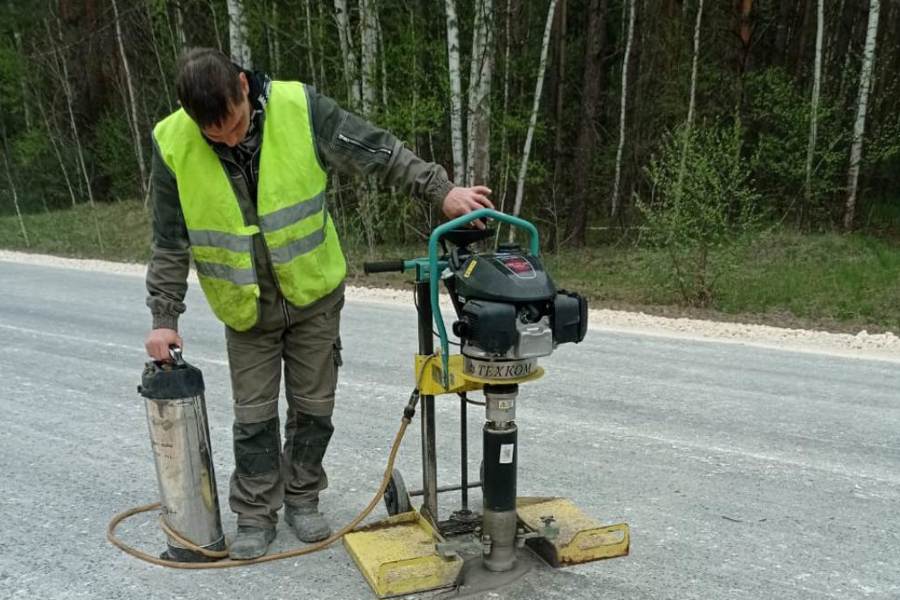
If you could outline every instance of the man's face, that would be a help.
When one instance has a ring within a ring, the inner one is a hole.
[[[245,74],[240,72],[241,87],[242,91],[240,102],[230,104],[228,115],[220,123],[209,126],[202,129],[204,135],[213,142],[225,144],[230,147],[234,147],[245,139],[250,123],[250,103],[248,98],[249,86]]]

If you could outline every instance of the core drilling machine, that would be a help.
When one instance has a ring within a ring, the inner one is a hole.
[[[220,518],[201,372],[183,361],[180,349],[172,348],[172,363],[147,363],[139,390],[144,397],[161,501],[121,512],[110,521],[106,535],[113,544],[139,559],[163,566],[185,569],[230,568],[295,557],[318,551],[342,538],[346,548],[379,598],[450,587],[465,593],[497,588],[522,575],[529,567],[522,554],[526,545],[554,568],[628,554],[630,539],[627,524],[602,525],[562,497],[517,497],[518,434],[516,408],[519,387],[544,375],[537,359],[550,355],[559,344],[582,342],[587,330],[587,301],[578,294],[557,289],[539,261],[538,230],[529,222],[484,208],[439,226],[430,236],[428,257],[366,264],[365,272],[414,271],[419,347],[414,363],[415,387],[394,440],[381,485],[366,508],[349,523],[321,542],[246,561],[228,559]],[[458,484],[438,486],[435,399],[443,395],[459,395],[462,473]],[[166,535],[167,549],[159,558],[127,545],[116,536],[116,527],[131,515],[159,511],[160,524]],[[421,400],[422,489],[408,491],[399,471],[392,468],[399,446]],[[473,220],[489,218],[525,230],[530,236],[528,251],[514,244],[501,244],[495,249],[480,251],[471,246],[488,241],[494,232],[465,227]],[[467,408],[471,403],[486,407],[479,481],[468,481]],[[460,353],[452,355],[439,301],[439,283],[444,282],[456,314],[451,330],[459,339]],[[438,493],[460,491],[461,507],[443,520],[438,509]],[[390,518],[356,529],[383,498]],[[480,487],[483,493],[481,512],[469,508],[468,491]],[[421,507],[414,511],[410,498],[423,496]],[[484,402],[469,398],[469,392],[482,391]],[[435,334],[441,346],[434,350]]]
[[[390,518],[344,535],[344,544],[377,595],[386,597],[444,587],[491,589],[523,572],[517,553],[526,545],[555,568],[629,553],[628,524],[603,525],[581,512],[569,499],[554,497],[517,497],[518,430],[515,418],[519,387],[544,375],[537,359],[550,355],[559,344],[582,342],[587,330],[587,301],[579,294],[557,289],[539,260],[538,232],[530,222],[484,208],[439,226],[430,237],[428,258],[366,263],[365,272],[414,272],[419,346],[414,367],[416,385],[411,404],[420,399],[422,454],[422,489],[408,491],[400,471],[394,470],[384,497]],[[438,486],[437,476],[435,401],[440,395],[459,395],[461,432],[461,474],[459,484]],[[530,236],[528,252],[514,244],[503,244],[484,252],[471,247],[492,238],[495,232],[465,227],[473,220],[490,218],[526,231]],[[475,483],[468,480],[467,408],[471,403],[485,406],[480,477]],[[443,281],[456,314],[451,330],[459,339],[460,354],[452,355],[439,301],[439,283]],[[438,508],[438,493],[460,491],[462,507],[442,521]],[[468,489],[481,487],[483,500],[480,513],[469,508]],[[468,398],[468,392],[483,391],[484,403]],[[412,509],[412,496],[423,496],[419,510]],[[439,351],[434,350],[434,335],[440,339]]]

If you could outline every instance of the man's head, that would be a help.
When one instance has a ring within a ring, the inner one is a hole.
[[[245,138],[250,122],[249,84],[245,74],[219,50],[208,48],[194,48],[181,57],[176,85],[177,96],[182,106],[210,140],[230,146],[235,146]]]

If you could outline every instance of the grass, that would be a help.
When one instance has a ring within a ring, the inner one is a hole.
[[[643,311],[659,314],[748,321],[846,331],[865,329],[871,331],[900,330],[900,243],[863,235],[816,234],[804,235],[788,231],[780,231],[762,236],[732,252],[731,267],[717,279],[712,306],[703,310],[684,307],[672,278],[667,256],[662,251],[630,246],[601,246],[580,250],[566,250],[542,257],[547,268],[559,286],[588,295],[592,305]],[[58,212],[28,215],[24,218],[31,245],[26,246],[15,216],[0,217],[0,248],[84,258],[145,262],[149,255],[150,224],[148,214],[139,202],[100,204],[94,212],[86,206]],[[426,245],[380,246],[371,257],[364,247],[348,239],[344,242],[353,283],[386,286],[402,285],[410,277],[390,274],[365,279],[360,270],[365,259],[408,258],[426,253]],[[103,249],[97,242],[97,227],[102,235]]]

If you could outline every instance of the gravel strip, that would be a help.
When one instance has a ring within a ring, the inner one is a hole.
[[[839,334],[812,330],[781,328],[763,325],[720,322],[683,318],[667,318],[640,313],[602,309],[591,309],[589,317],[591,329],[645,335],[744,344],[795,351],[819,353],[858,358],[884,360],[900,363],[900,338],[893,331],[874,335],[862,330],[856,334]],[[119,274],[144,277],[146,265],[95,260],[66,258],[44,255],[0,250],[0,261]],[[412,300],[410,290],[405,290],[348,286],[347,297],[350,302],[370,302],[409,305]],[[449,301],[441,303],[446,309],[450,308]]]

